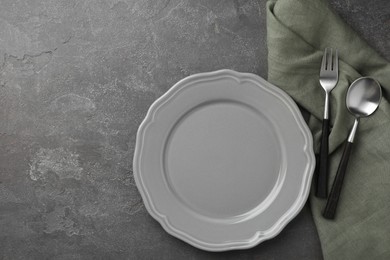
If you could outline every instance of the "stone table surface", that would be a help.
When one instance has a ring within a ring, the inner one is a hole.
[[[225,68],[254,73],[267,78],[266,15],[265,0],[190,1],[186,0],[108,0],[90,1],[32,0],[26,1],[0,0],[0,259],[261,259],[321,259],[321,248],[308,206],[275,238],[248,250],[219,253],[210,253],[195,248],[167,234],[157,222],[148,215],[134,182],[132,164],[137,129],[151,104],[180,79],[191,74]],[[390,5],[388,0],[351,0],[345,1],[329,0],[330,5],[380,53],[390,60]]]

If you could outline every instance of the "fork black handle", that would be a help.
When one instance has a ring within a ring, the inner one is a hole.
[[[348,163],[352,148],[353,143],[348,141],[345,146],[343,154],[336,174],[326,206],[323,213],[324,218],[329,219],[334,219],[339,199],[345,174],[346,172]]]
[[[318,176],[317,181],[316,196],[320,198],[327,198],[328,188],[328,155],[329,147],[328,149],[329,131],[329,119],[323,119],[322,126],[322,137],[321,141],[319,159]]]

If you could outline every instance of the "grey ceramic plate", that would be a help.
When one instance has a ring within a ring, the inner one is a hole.
[[[253,247],[259,243],[278,234],[288,222],[296,216],[307,200],[311,180],[315,164],[311,134],[296,105],[289,96],[278,88],[256,75],[228,70],[221,70],[213,72],[197,74],[181,80],[151,106],[138,131],[133,167],[136,183],[148,211],[164,228],[167,232],[201,249],[212,251],[220,251]]]

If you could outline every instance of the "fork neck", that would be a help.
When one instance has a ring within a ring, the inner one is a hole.
[[[322,118],[326,119],[329,119],[329,93],[327,92],[325,92],[325,100],[324,113],[324,117]]]

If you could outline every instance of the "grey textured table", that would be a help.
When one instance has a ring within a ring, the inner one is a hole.
[[[281,259],[321,259],[321,249],[308,206],[275,238],[249,250],[215,253],[205,252],[192,247],[169,235],[146,212],[132,177],[132,162],[136,132],[150,104],[180,79],[194,73],[226,68],[255,73],[265,78],[267,74],[265,8],[265,0],[233,1],[186,1],[170,0],[123,1],[111,0],[91,1],[61,0],[29,1],[0,0],[0,259]],[[385,57],[390,59],[390,5],[388,0],[356,0],[342,1],[332,0],[329,4]]]

